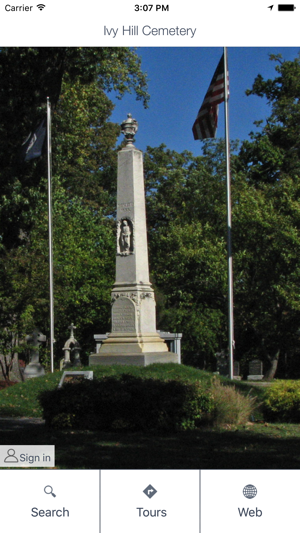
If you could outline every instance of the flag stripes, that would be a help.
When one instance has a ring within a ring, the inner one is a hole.
[[[192,129],[195,140],[200,140],[208,138],[215,137],[218,123],[219,104],[225,101],[225,87],[224,64],[224,53],[220,60],[204,99]],[[229,92],[229,81],[228,70],[227,72],[227,78],[228,94]]]

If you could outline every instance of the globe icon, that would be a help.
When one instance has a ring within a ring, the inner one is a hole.
[[[254,498],[257,494],[257,490],[255,486],[250,484],[248,485],[246,485],[243,489],[243,494],[246,498],[250,499]]]

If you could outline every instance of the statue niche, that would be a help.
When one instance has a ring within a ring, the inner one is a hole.
[[[134,232],[133,223],[131,219],[127,218],[123,218],[118,221],[117,230],[117,255],[128,255],[134,253]]]

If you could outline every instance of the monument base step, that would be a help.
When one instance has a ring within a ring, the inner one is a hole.
[[[89,365],[113,365],[115,364],[124,365],[147,366],[154,363],[180,363],[178,354],[169,351],[167,352],[158,352],[139,354],[140,355],[134,354],[119,355],[114,354],[110,355],[108,354],[103,355],[97,354],[91,354],[89,358]]]

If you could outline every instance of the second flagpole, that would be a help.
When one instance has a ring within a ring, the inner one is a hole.
[[[228,76],[227,53],[227,48],[224,46],[224,76],[225,98],[225,130],[226,164],[227,207],[227,238],[228,284],[228,335],[229,357],[229,376],[231,380],[233,379],[234,341],[234,327],[233,304],[233,272],[232,249],[232,227],[231,204],[231,185],[230,162],[229,126],[228,115]]]
[[[52,164],[51,141],[51,105],[48,96],[47,98],[47,158],[48,180],[48,221],[49,243],[49,277],[50,299],[50,368],[52,374],[54,371],[54,301],[53,278],[53,243],[52,232]]]

